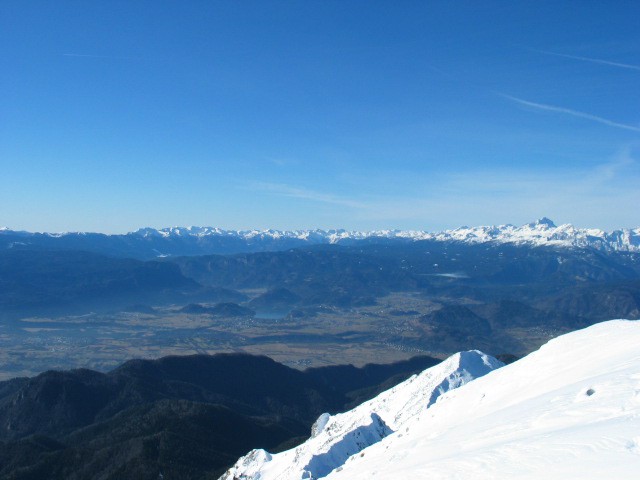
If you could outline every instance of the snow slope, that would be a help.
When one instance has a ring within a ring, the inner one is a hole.
[[[502,366],[501,362],[478,351],[470,351],[456,354],[438,365],[424,371],[348,412],[332,416],[324,413],[313,426],[311,438],[296,448],[274,455],[262,450],[255,450],[243,457],[221,478],[225,480],[241,479],[264,480],[296,480],[304,478],[321,478],[342,465],[351,456],[416,422],[429,406],[433,405],[440,395]]]
[[[327,475],[327,480],[390,479],[634,479],[640,478],[640,321],[615,320],[603,323],[556,338],[523,359],[442,395],[417,421],[353,456],[340,468]]]

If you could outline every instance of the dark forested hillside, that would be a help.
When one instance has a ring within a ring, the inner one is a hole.
[[[185,277],[176,265],[166,262],[137,260],[111,257],[80,251],[9,250],[0,252],[0,316],[13,318],[30,315],[59,315],[73,313],[80,314],[95,310],[101,311],[125,308],[132,305],[151,304],[185,303],[191,301],[211,301],[215,302],[242,301],[247,298],[238,292],[220,287],[204,288],[192,279]]]
[[[269,252],[223,256],[182,257],[170,260],[179,265],[183,274],[204,285],[237,288],[266,288],[272,290],[266,297],[253,300],[258,304],[278,303],[274,298],[275,292],[289,297],[279,303],[293,305],[313,305],[324,304],[346,307],[374,304],[377,298],[394,291],[419,291],[432,298],[472,299],[482,303],[508,301],[523,302],[530,308],[543,309],[548,317],[554,308],[568,318],[582,317],[594,320],[604,320],[613,315],[637,315],[640,272],[640,255],[631,253],[603,253],[586,249],[563,249],[510,245],[481,245],[422,241],[408,244],[394,243],[352,246],[320,246],[283,252]],[[605,291],[624,300],[617,309],[601,292]],[[590,294],[598,305],[595,309],[586,308]],[[569,300],[577,296],[583,300]]]
[[[137,306],[149,311],[150,305],[176,305],[187,308],[182,312],[229,316],[251,316],[253,311],[273,311],[309,315],[319,306],[345,310],[376,305],[381,298],[394,292],[413,292],[429,300],[444,304],[463,304],[484,319],[476,324],[485,326],[474,333],[486,336],[491,333],[484,321],[494,329],[515,326],[535,326],[574,327],[615,317],[637,318],[640,314],[640,254],[624,252],[601,253],[597,250],[428,241],[409,242],[363,243],[356,246],[325,245],[285,251],[184,257],[147,261],[111,257],[84,252],[11,249],[0,252],[0,318],[18,318],[30,315],[82,314],[92,311],[115,311]],[[511,322],[508,317],[516,304],[520,305]],[[192,306],[203,302],[211,305]]]
[[[157,479],[161,472],[168,478],[195,479],[212,478],[247,450],[260,446],[272,450],[306,436],[313,421],[324,411],[336,412],[344,409],[350,402],[366,400],[390,380],[397,381],[438,363],[434,358],[422,357],[390,365],[369,365],[360,369],[349,366],[319,368],[302,371],[291,369],[266,358],[239,354],[222,354],[213,356],[168,357],[154,361],[140,360],[131,361],[106,374],[85,370],[46,372],[36,377],[0,383],[0,478],[15,479]]]

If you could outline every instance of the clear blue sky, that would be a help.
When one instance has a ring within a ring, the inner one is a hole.
[[[610,229],[640,225],[640,2],[634,1],[440,1],[64,1],[2,0],[0,10],[0,226],[35,231],[84,230],[121,233],[144,226],[207,225],[228,228],[394,228],[436,230],[464,225],[524,223],[545,215],[559,222]]]

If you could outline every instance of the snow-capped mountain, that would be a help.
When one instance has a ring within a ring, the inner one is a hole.
[[[78,248],[105,253],[123,253],[140,257],[148,257],[172,255],[192,255],[222,253],[239,253],[261,251],[274,251],[319,244],[352,244],[362,241],[391,241],[410,242],[424,240],[472,244],[487,243],[593,249],[606,252],[617,251],[640,252],[640,228],[616,230],[610,233],[599,229],[582,229],[568,224],[557,226],[549,219],[543,218],[537,221],[517,227],[512,225],[465,227],[439,232],[392,230],[357,231],[335,230],[227,230],[211,227],[175,227],[159,229],[145,228],[123,235],[109,235],[81,232],[59,233],[34,233],[13,231],[6,228],[0,229],[0,247],[11,248],[17,245],[28,245],[67,248]]]
[[[311,438],[296,448],[274,455],[262,450],[255,450],[239,460],[220,480],[242,479],[253,480],[290,480],[322,478],[335,469],[340,468],[349,457],[378,442],[395,432],[399,435],[417,421],[441,395],[489,372],[504,365],[496,359],[476,350],[455,354],[440,364],[410,378],[404,382],[348,412],[332,416],[323,413],[312,427]]]
[[[414,387],[431,369],[345,414],[334,416],[316,426],[314,436],[297,449],[273,456],[258,450],[240,460],[222,479],[240,478],[257,480],[325,478],[329,480],[412,479],[517,479],[562,478],[599,479],[603,478],[636,479],[640,470],[640,321],[613,320],[558,337],[523,359],[443,393],[427,408],[410,410],[420,390]],[[434,391],[433,383],[424,382],[423,403],[425,408]],[[360,444],[348,439],[362,425],[370,425],[362,430]],[[353,446],[349,458],[335,446],[348,442]],[[300,465],[322,466],[316,473],[300,471]],[[323,460],[313,463],[308,460],[319,457]],[[321,450],[330,441],[329,449]]]
[[[287,239],[301,240],[310,243],[333,243],[350,242],[375,238],[393,239],[451,241],[473,243],[485,243],[489,242],[593,248],[599,250],[640,251],[640,228],[616,230],[610,233],[599,229],[581,229],[568,224],[557,226],[549,219],[545,217],[534,222],[518,227],[512,225],[465,227],[433,233],[424,231],[400,230],[349,231],[343,230],[295,230],[291,231],[269,230],[259,230],[237,231],[208,227],[175,227],[158,230],[149,228],[141,229],[133,233],[146,237],[155,236],[166,238],[174,236],[181,237],[190,236],[199,238],[211,236],[240,238],[247,241]]]

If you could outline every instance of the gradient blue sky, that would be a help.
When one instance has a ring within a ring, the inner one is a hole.
[[[64,1],[2,0],[0,10],[0,226],[35,231],[78,230],[124,232],[144,226],[207,225],[228,228],[391,228],[437,230],[464,225],[524,223],[545,215],[559,222],[609,229],[640,226],[640,2],[634,1],[451,1]]]

